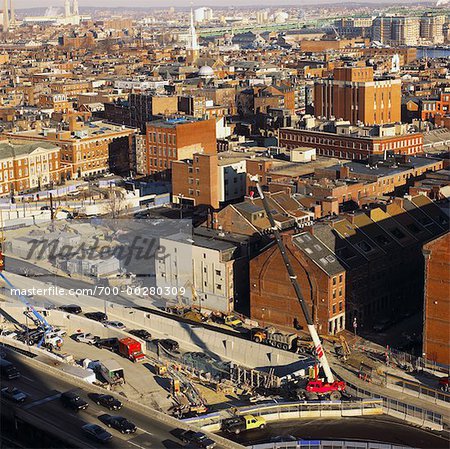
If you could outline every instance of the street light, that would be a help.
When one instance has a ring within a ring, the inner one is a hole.
[[[182,202],[184,195],[180,193],[181,194],[178,194],[179,201],[180,207],[180,221],[182,218]]]

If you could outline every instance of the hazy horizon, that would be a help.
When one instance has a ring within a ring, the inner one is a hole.
[[[134,0],[131,6],[129,2],[124,0],[96,0],[95,6],[101,7],[146,7],[150,8],[155,7],[189,7],[192,2],[194,7],[203,6],[219,6],[224,7],[223,1],[219,0],[208,0],[204,1],[200,0],[187,1],[177,0],[159,0],[155,1],[143,0]],[[326,4],[335,3],[356,3],[360,4],[365,3],[409,3],[409,0],[394,0],[390,1],[368,0],[356,0],[352,1],[332,0],[282,0],[277,2],[276,0],[232,0],[227,6],[270,6],[274,7],[280,4],[283,6],[299,6],[307,4],[310,5],[318,3]],[[15,8],[34,8],[54,6],[63,8],[64,4],[64,0],[40,0],[38,6],[36,0],[14,0]],[[93,7],[92,0],[79,0],[80,7]],[[419,1],[412,2],[415,3],[432,3],[426,0]]]

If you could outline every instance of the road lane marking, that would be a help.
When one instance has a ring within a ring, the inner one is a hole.
[[[146,430],[139,427],[136,428],[141,431],[142,431],[142,432],[147,434],[150,435],[154,435],[150,432],[149,432]]]
[[[133,442],[129,440],[127,440],[127,442],[133,445],[142,449],[149,449],[145,447]]]
[[[43,404],[54,400],[60,398],[61,394],[59,393],[46,397],[40,400],[35,401],[24,406],[23,409],[29,409],[36,406],[41,405]]]
[[[21,376],[21,377],[31,382],[35,382],[36,381],[26,376],[22,375]]]

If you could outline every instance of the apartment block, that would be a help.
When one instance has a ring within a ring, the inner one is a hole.
[[[159,120],[148,123],[146,129],[147,151],[147,169],[146,174],[155,175],[163,179],[171,180],[171,165],[173,161],[179,161],[193,158],[194,153],[203,153],[209,155],[214,155],[217,153],[216,132],[216,123],[215,119],[204,120],[191,118],[174,118],[176,119]]]
[[[316,116],[330,118],[334,117],[338,119],[348,120],[353,124],[362,123],[366,125],[370,125],[397,122],[401,120],[401,79],[385,78],[374,78],[373,67],[341,67],[333,69],[333,77],[328,79],[318,79],[314,85],[314,110]]]

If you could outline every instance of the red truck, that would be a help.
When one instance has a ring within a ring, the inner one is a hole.
[[[134,362],[140,362],[145,359],[145,355],[142,351],[141,343],[138,341],[130,337],[119,339],[119,347],[118,352],[123,356],[129,359]]]

